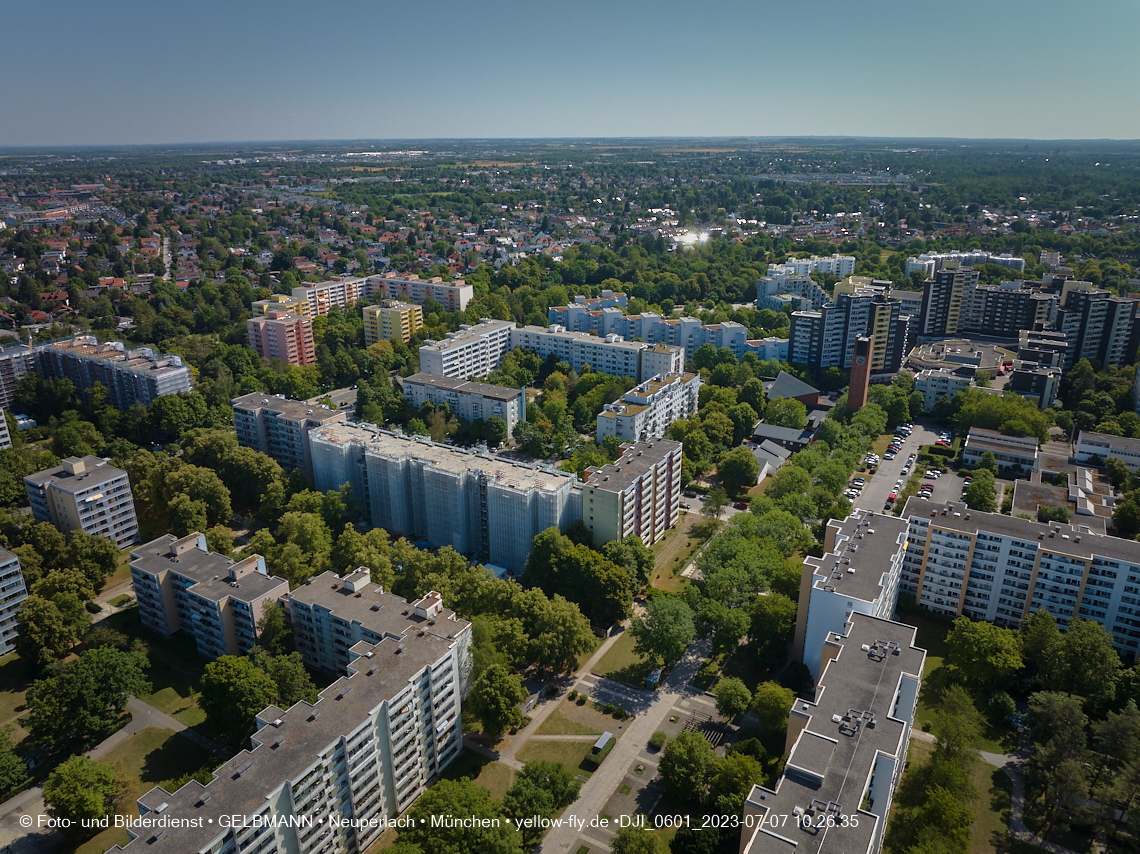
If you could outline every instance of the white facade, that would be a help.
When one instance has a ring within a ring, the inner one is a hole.
[[[28,596],[18,556],[0,548],[0,654],[5,654],[12,651],[18,633],[16,621],[17,611]]]
[[[655,377],[626,392],[620,401],[605,405],[597,417],[597,442],[609,434],[624,442],[634,442],[650,438],[661,438],[674,421],[686,419],[697,411],[701,380],[698,374],[677,374]]]
[[[830,295],[807,274],[798,274],[778,265],[769,265],[768,275],[758,279],[756,307],[760,309],[766,308],[778,311],[783,309],[786,301],[780,297],[791,297],[797,300],[796,309],[819,309],[830,300]]]
[[[384,299],[406,300],[421,305],[430,299],[441,304],[448,311],[464,311],[474,296],[473,287],[462,280],[445,282],[439,277],[428,279],[422,279],[414,275],[383,274],[367,277],[364,281],[364,291],[366,296],[371,297],[378,295]]]
[[[366,295],[365,279],[357,278],[343,277],[312,285],[295,287],[291,292],[292,297],[301,305],[303,315],[311,317],[326,316],[331,308],[336,307],[343,309],[364,299]]]
[[[51,523],[64,532],[76,530],[110,539],[120,550],[138,540],[139,530],[128,474],[95,456],[65,458],[60,466],[24,477],[25,488],[35,521]]]
[[[479,454],[432,443],[424,437],[408,438],[377,430],[347,425],[331,425],[309,433],[316,489],[323,492],[349,482],[373,527],[423,539],[435,546],[449,545],[464,554],[487,557],[489,562],[521,574],[535,535],[549,527],[564,529],[579,516],[580,494],[574,487],[576,477],[553,469],[529,467],[487,454]]]
[[[461,380],[421,372],[400,381],[405,398],[411,406],[418,408],[427,402],[437,406],[446,403],[453,414],[470,422],[495,416],[502,418],[506,422],[508,438],[513,435],[514,428],[520,421],[525,420],[525,395],[523,390]]]
[[[938,401],[947,397],[952,397],[957,393],[973,385],[973,381],[971,377],[961,375],[942,369],[928,369],[920,371],[915,377],[914,389],[924,395],[924,411],[930,412]]]
[[[1109,457],[1116,457],[1126,464],[1132,472],[1140,468],[1140,440],[1089,431],[1080,431],[1076,445],[1075,458],[1078,463],[1097,461],[1101,464]]]
[[[780,265],[769,265],[768,274],[790,274],[806,276],[814,272],[819,272],[827,275],[843,278],[854,274],[856,260],[854,256],[849,256],[834,254],[826,257],[814,256],[807,258],[790,258]]]
[[[515,325],[513,321],[482,319],[478,325],[463,325],[458,332],[449,333],[445,339],[438,341],[429,341],[419,348],[421,371],[442,376],[466,379],[475,376],[485,376],[497,369],[503,357],[512,347],[512,330]]]
[[[905,272],[909,275],[912,271],[919,270],[928,278],[948,263],[971,267],[981,264],[992,264],[1005,267],[1018,272],[1024,272],[1025,259],[1004,253],[999,255],[983,250],[957,251],[945,253],[926,253],[915,256],[908,257]]]
[[[623,447],[622,456],[615,462],[599,468],[587,468],[587,479],[581,493],[581,518],[592,533],[595,546],[634,535],[639,536],[644,544],[650,545],[664,536],[665,531],[676,524],[680,508],[680,479],[682,459],[682,443],[658,438]]]
[[[769,337],[762,339],[745,341],[745,352],[750,352],[756,355],[758,359],[764,361],[769,360],[788,361],[790,348],[790,340],[786,338]]]

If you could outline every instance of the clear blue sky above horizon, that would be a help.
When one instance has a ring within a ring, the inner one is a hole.
[[[200,0],[189,4],[60,0],[4,3],[4,83],[0,90],[0,146],[139,144],[263,140],[806,135],[1058,139],[1140,139],[1140,79],[1134,59],[1140,4],[1130,0],[1078,3],[1053,0],[964,0],[958,2],[738,0],[716,3],[634,0],[563,3],[329,0],[323,3]]]

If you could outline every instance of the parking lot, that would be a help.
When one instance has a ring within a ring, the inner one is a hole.
[[[866,486],[858,498],[851,503],[857,508],[877,512],[884,512],[884,506],[897,481],[902,480],[904,484],[910,475],[901,475],[902,469],[908,465],[908,458],[911,453],[917,454],[920,447],[937,441],[939,430],[928,426],[922,422],[916,421],[910,436],[906,438],[894,460],[881,460],[875,476],[869,478]],[[937,488],[942,480],[947,482],[943,488],[952,489],[948,480],[958,480],[958,493],[953,497],[958,498],[961,480],[947,473],[936,482],[936,496],[940,494]]]

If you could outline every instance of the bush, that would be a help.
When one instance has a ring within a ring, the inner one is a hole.
[[[599,766],[613,748],[616,742],[617,738],[611,738],[607,744],[600,752],[596,753],[592,752],[586,755],[583,761],[586,765],[595,767]]]
[[[948,447],[933,445],[924,447],[925,452],[930,454],[948,458],[953,457],[955,453],[952,447]]]
[[[588,699],[586,694],[579,694],[577,699],[576,704],[580,706],[584,705]]]
[[[1016,704],[1013,698],[1004,690],[999,690],[990,696],[986,704],[987,715],[993,723],[998,723],[1007,718],[1013,716],[1016,712]]]
[[[86,602],[84,606],[87,611],[92,614],[98,614],[101,610],[100,605],[92,601],[88,601],[90,602]]]
[[[625,708],[621,706],[618,706],[613,713],[614,717],[620,720],[624,720],[630,715]]]
[[[809,668],[800,662],[793,662],[780,675],[778,681],[780,685],[793,691],[797,697],[808,700],[814,700],[815,692],[815,683]]]
[[[615,711],[615,705],[612,703],[606,703],[604,707],[603,707],[606,714],[613,715]]]
[[[572,689],[568,694],[568,699],[572,701],[576,699],[578,695],[577,689]]]
[[[655,731],[649,740],[649,745],[654,751],[659,751],[663,748],[667,741],[667,735],[662,731]]]

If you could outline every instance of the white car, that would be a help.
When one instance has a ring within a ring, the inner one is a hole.
[[[936,479],[941,476],[941,472],[937,470],[927,470],[924,475],[929,478]]]
[[[908,475],[910,472],[910,467],[905,465],[901,472],[902,475]]]

